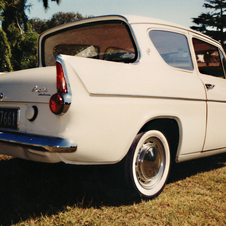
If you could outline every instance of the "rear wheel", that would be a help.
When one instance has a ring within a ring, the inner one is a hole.
[[[168,177],[170,166],[170,152],[168,143],[164,135],[159,131],[155,130],[151,130],[137,135],[126,157],[125,162],[125,167],[126,177],[129,185],[132,189],[134,194],[147,199],[151,199],[157,196],[161,192],[165,185]]]

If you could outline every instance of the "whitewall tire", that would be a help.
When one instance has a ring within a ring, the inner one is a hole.
[[[159,131],[155,130],[151,130],[137,135],[126,157],[125,162],[125,166],[126,178],[130,187],[132,188],[134,194],[138,195],[142,198],[151,199],[157,196],[163,189],[167,181],[169,173],[170,165],[170,151],[169,146],[167,140],[163,134]]]

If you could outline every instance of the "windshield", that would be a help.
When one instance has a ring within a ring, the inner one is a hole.
[[[92,58],[96,59],[112,61],[128,63],[136,61],[137,53],[133,39],[129,29],[127,25],[121,21],[109,21],[107,22],[90,23],[88,24],[80,25],[60,30],[45,37],[42,46],[42,57],[44,66],[51,66],[55,65],[55,59],[56,55],[63,54],[82,57]]]

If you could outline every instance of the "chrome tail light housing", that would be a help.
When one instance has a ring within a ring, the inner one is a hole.
[[[57,115],[61,115],[65,114],[68,110],[70,106],[71,102],[71,91],[69,83],[68,78],[64,64],[61,56],[57,56],[56,59],[56,86],[57,92],[51,96],[49,103],[50,110],[55,114]]]

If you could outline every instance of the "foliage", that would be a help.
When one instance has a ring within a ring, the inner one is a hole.
[[[43,5],[45,8],[45,9],[49,8],[49,0],[42,0],[43,1]],[[54,1],[58,4],[60,4],[61,0],[52,0],[50,1]],[[40,0],[39,0],[39,1],[40,1]]]
[[[0,0],[0,20],[4,19],[3,18],[1,15],[5,4],[4,5],[4,0]]]
[[[226,0],[205,0],[203,7],[207,8],[205,9],[210,9],[210,12],[204,13],[203,13],[196,18],[192,18],[194,23],[199,26],[192,26],[191,28],[199,31],[208,35],[221,42],[222,46],[226,44],[225,42],[226,38],[224,29],[226,28]]]
[[[23,33],[23,29],[22,26],[24,27],[24,31],[26,31],[26,23],[28,20],[28,19],[25,13],[25,9],[29,7],[30,6],[26,5],[27,0],[7,0],[9,1],[4,1],[4,6],[2,14],[3,19],[4,18],[2,22],[2,29],[7,33],[7,37],[9,34],[7,30],[8,28],[11,24],[15,24],[18,28],[19,29],[21,34]]]
[[[4,52],[0,51],[0,59],[4,59],[4,62],[0,64],[0,71],[4,71],[18,70],[33,67],[35,67],[37,63],[37,43],[38,35],[33,31],[31,26],[28,21],[27,15],[25,13],[25,9],[31,6],[26,4],[28,0],[11,0],[5,1],[1,0],[0,2],[2,23],[2,29],[4,31],[0,33],[0,39],[3,40],[1,49],[3,48],[8,50]]]
[[[37,63],[37,46],[38,34],[32,31],[32,29],[31,24],[30,26],[28,22],[26,25],[27,27],[27,31],[22,33],[22,35],[20,31],[15,23],[13,23],[8,26],[7,30],[8,36],[8,41],[10,45],[11,51],[11,63],[13,67],[13,70],[19,70],[29,68],[36,67]]]
[[[32,24],[28,20],[25,10],[31,7],[31,5],[27,4],[28,0],[0,0],[0,19],[2,22],[2,28],[0,31],[0,43],[1,47],[0,58],[0,71],[7,71],[24,69],[34,67],[37,65],[37,45],[38,35],[32,28]],[[43,0],[43,5],[46,10],[49,6],[49,0]],[[60,2],[60,0],[50,0],[55,1],[58,5]]]
[[[32,25],[28,23],[28,25],[27,23],[28,28],[27,32],[23,35],[23,38],[21,44],[21,49],[23,50],[21,60],[21,65],[20,69],[24,69],[36,67],[37,65],[37,55],[38,47],[37,42],[39,35],[35,32],[33,32],[32,27]]]
[[[0,57],[0,71],[7,71],[25,69],[29,68],[36,67],[37,61],[37,48],[38,34],[39,34],[48,29],[55,26],[83,18],[82,14],[76,13],[64,13],[60,12],[56,14],[54,14],[50,20],[42,20],[38,18],[34,18],[29,21],[27,16],[25,10],[30,8],[32,6],[28,2],[28,0],[0,0],[0,19],[2,22],[2,28],[0,31],[0,44],[1,48]],[[47,10],[49,6],[49,0],[42,0],[44,8]],[[51,0],[59,4],[61,0]]]
[[[12,71],[12,67],[10,59],[11,57],[11,51],[8,41],[7,37],[4,31],[0,28],[0,45],[1,49],[0,56],[0,70],[1,72],[8,71]]]
[[[77,13],[76,14],[72,12],[67,13],[59,12],[55,14],[54,14],[50,20],[48,22],[50,27],[54,27],[58,25],[65,24],[65,23],[77,20],[83,19],[83,16],[81,14]]]
[[[31,25],[32,24],[34,31],[40,34],[44,31],[50,28],[73,21],[82,19],[84,18],[81,14],[77,13],[76,14],[72,12],[65,13],[61,12],[59,12],[55,14],[50,18],[52,19],[46,20],[42,20],[38,18],[34,18],[30,20]]]
[[[8,27],[8,31],[10,35],[9,38],[9,42],[11,46],[11,50],[12,54],[11,60],[13,67],[14,70],[18,70],[30,68],[38,66],[37,65],[37,46],[38,34],[32,31],[32,27],[28,24],[30,23],[27,24],[28,28],[27,32],[21,34],[15,25],[16,24],[12,24]]]

